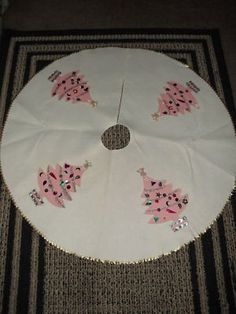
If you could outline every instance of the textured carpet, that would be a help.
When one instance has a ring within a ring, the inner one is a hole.
[[[131,265],[119,265],[90,261],[65,253],[54,247],[41,238],[22,217],[12,202],[4,182],[1,181],[0,236],[0,313],[92,313],[221,313],[233,313],[236,309],[236,253],[235,236],[236,212],[235,207],[236,199],[234,194],[226,205],[222,213],[210,229],[195,241],[176,252],[153,261]],[[109,46],[116,46],[151,49],[162,52],[187,64],[209,83],[222,99],[235,122],[234,105],[218,32],[209,30],[129,30],[91,31],[23,32],[4,31],[1,49],[1,98],[0,117],[2,126],[12,101],[31,77],[49,63],[70,53],[89,48]]]

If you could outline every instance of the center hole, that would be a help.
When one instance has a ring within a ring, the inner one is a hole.
[[[103,144],[107,149],[112,150],[116,150],[124,148],[129,144],[130,140],[130,134],[129,130],[126,126],[118,124],[114,125],[105,130],[101,137],[101,140]]]

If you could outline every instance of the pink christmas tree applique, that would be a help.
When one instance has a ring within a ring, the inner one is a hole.
[[[78,71],[73,71],[69,73],[61,75],[61,72],[55,71],[48,79],[53,82],[55,81],[51,91],[51,96],[53,97],[57,96],[59,100],[63,99],[63,100],[72,102],[73,103],[80,102],[84,102],[89,104],[95,107],[97,103],[91,97],[90,92],[90,88],[87,82],[82,74]]]
[[[158,110],[152,116],[154,120],[158,120],[159,117],[167,115],[174,116],[182,115],[188,112],[191,112],[193,108],[199,108],[197,101],[195,97],[192,93],[192,91],[198,92],[199,90],[197,86],[192,82],[188,82],[185,86],[179,83],[172,81],[168,81],[164,91],[158,99]]]
[[[149,220],[149,224],[160,224],[169,221],[175,222],[171,226],[173,231],[176,231],[185,226],[189,224],[186,217],[180,218],[180,214],[185,210],[188,203],[188,194],[182,196],[181,189],[173,189],[172,184],[166,183],[166,181],[154,179],[150,177],[145,173],[144,168],[137,170],[143,178],[143,191],[141,197],[145,199],[142,205],[146,206],[145,214],[150,215],[151,219]]]
[[[81,178],[83,174],[88,168],[91,164],[86,161],[84,165],[80,166],[74,166],[66,163],[62,166],[57,164],[55,168],[49,165],[46,172],[39,168],[38,175],[38,183],[39,191],[34,190],[29,194],[36,205],[40,205],[44,203],[43,199],[45,198],[53,205],[57,207],[65,207],[64,201],[68,201],[72,200],[71,193],[76,192],[76,186],[80,186],[81,182]]]

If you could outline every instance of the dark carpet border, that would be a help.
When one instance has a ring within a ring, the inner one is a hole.
[[[185,34],[188,35],[212,35],[219,30],[216,28],[203,29],[195,28],[192,29],[188,28],[131,28],[100,28],[98,29],[80,29],[48,30],[36,30],[30,31],[22,30],[4,29],[4,33],[9,36],[36,36],[34,35],[50,36],[87,35],[136,35],[144,34],[148,35],[162,33],[160,34],[181,35]]]

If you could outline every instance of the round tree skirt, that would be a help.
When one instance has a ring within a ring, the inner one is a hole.
[[[197,237],[209,227],[221,211],[227,201],[234,186],[236,162],[236,150],[233,126],[229,115],[222,102],[208,84],[185,65],[162,54],[147,50],[114,48],[98,48],[79,52],[55,61],[33,77],[13,102],[3,133],[1,155],[3,176],[17,206],[30,223],[49,241],[64,250],[88,258],[118,262],[134,262],[156,258],[178,249]]]

